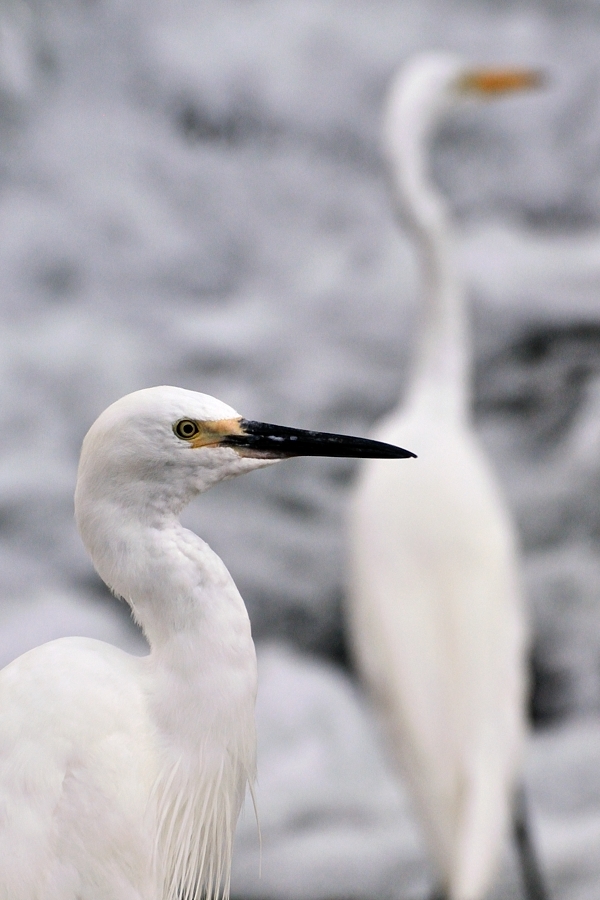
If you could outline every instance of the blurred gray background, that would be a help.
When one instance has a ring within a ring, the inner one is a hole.
[[[165,382],[214,394],[252,419],[362,434],[401,397],[411,357],[418,287],[411,247],[395,222],[378,141],[386,84],[397,65],[418,49],[449,48],[478,63],[523,64],[547,71],[545,90],[457,111],[437,133],[431,168],[460,225],[462,264],[472,301],[476,351],[474,416],[519,524],[532,631],[532,716],[537,726],[526,765],[542,857],[556,899],[600,896],[600,285],[600,1],[592,0],[0,0],[0,301],[2,313],[0,424],[0,663],[61,634],[90,634],[142,653],[144,646],[123,605],[112,599],[92,570],[72,524],[72,496],[81,437],[103,408],[126,392]],[[258,845],[250,812],[240,826],[234,881],[235,896],[259,898],[421,897],[429,884],[423,846],[401,784],[394,778],[369,710],[347,667],[341,610],[344,587],[344,513],[356,466],[347,460],[295,460],[218,487],[186,512],[186,520],[225,559],[247,603],[261,651],[259,802],[263,828],[263,877],[258,879]],[[497,897],[518,897],[519,886],[508,848]]]

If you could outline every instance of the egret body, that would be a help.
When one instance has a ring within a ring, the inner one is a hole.
[[[228,893],[233,833],[247,785],[254,783],[256,663],[248,616],[242,600],[223,563],[200,538],[181,526],[177,515],[192,498],[222,480],[293,455],[360,455],[409,456],[409,452],[359,439],[295,430],[244,420],[230,407],[212,397],[172,387],[158,387],[130,394],[109,407],[92,426],[83,443],[75,499],[77,526],[98,572],[109,587],[128,602],[149,643],[150,655],[138,659],[100,641],[73,637],[50,642],[23,655],[0,672],[0,900],[212,900]]]
[[[422,323],[407,398],[374,432],[379,440],[394,441],[400,436],[419,454],[419,465],[407,469],[370,462],[362,467],[351,513],[350,637],[358,667],[373,692],[392,746],[404,771],[423,825],[444,896],[457,900],[480,900],[495,875],[509,820],[525,729],[525,661],[526,639],[515,532],[495,479],[470,422],[470,343],[464,288],[457,270],[450,215],[427,172],[427,151],[434,127],[453,104],[468,96],[488,96],[534,84],[535,73],[519,71],[474,71],[455,58],[444,54],[427,54],[415,58],[398,73],[390,91],[383,136],[401,216],[414,240],[422,274]]]

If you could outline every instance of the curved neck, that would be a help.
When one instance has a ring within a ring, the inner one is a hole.
[[[178,668],[184,665],[197,666],[203,657],[197,647],[208,642],[225,653],[227,646],[234,646],[238,637],[243,634],[245,642],[250,641],[250,626],[246,608],[232,579],[222,561],[198,536],[184,528],[172,511],[165,509],[161,516],[156,508],[151,520],[145,519],[136,508],[123,503],[119,496],[100,496],[84,478],[79,480],[76,496],[76,515],[81,536],[97,571],[108,586],[128,602],[155,655],[165,660],[172,657],[171,664]]]
[[[464,291],[456,267],[456,255],[450,217],[443,200],[428,177],[425,160],[430,128],[402,128],[402,146],[396,148],[393,157],[395,187],[403,218],[407,222],[418,252],[423,290],[421,309],[421,332],[417,343],[415,364],[407,398],[409,404],[424,406],[432,413],[464,419],[468,414],[469,404],[470,346]]]
[[[151,652],[138,668],[154,735],[158,772],[149,800],[150,822],[154,821],[156,880],[164,883],[155,896],[168,897],[208,897],[227,896],[233,834],[248,782],[254,782],[256,742],[254,720],[257,675],[255,654],[247,610],[224,564],[202,540],[181,525],[175,512],[193,497],[194,490],[154,481],[153,491],[146,472],[125,491],[117,478],[107,479],[102,460],[87,456],[80,468],[75,498],[75,512],[80,534],[102,579],[129,603],[150,644]]]

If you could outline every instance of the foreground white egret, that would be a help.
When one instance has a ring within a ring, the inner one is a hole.
[[[420,456],[419,465],[408,470],[367,463],[362,469],[351,514],[351,567],[349,613],[351,640],[359,668],[370,686],[420,813],[444,896],[457,900],[480,900],[495,875],[509,821],[525,728],[526,638],[514,528],[470,422],[470,347],[464,289],[456,269],[451,222],[445,204],[427,175],[426,153],[434,127],[451,105],[467,97],[490,96],[531,86],[539,80],[535,72],[518,70],[474,70],[450,55],[433,53],[416,57],[401,70],[391,86],[383,137],[401,213],[416,243],[423,282],[423,325],[407,399],[375,431],[379,440],[394,441],[400,434]]]
[[[195,496],[220,481],[288,457],[306,455],[401,458],[414,455],[405,450],[362,439],[290,429],[244,420],[232,408],[209,396],[173,387],[156,387],[130,394],[109,407],[92,426],[83,443],[75,500],[77,525],[98,572],[110,588],[130,605],[150,644],[150,655],[138,659],[100,641],[66,637],[23,654],[0,673],[0,900],[209,900],[228,893],[232,837],[246,786],[254,781],[256,661],[246,608],[225,566],[203,541],[180,525],[178,513]]]

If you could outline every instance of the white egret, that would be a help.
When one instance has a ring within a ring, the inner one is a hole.
[[[362,467],[351,514],[351,576],[349,584],[350,638],[359,670],[371,688],[395,753],[406,775],[437,870],[442,894],[454,900],[480,900],[493,880],[509,822],[525,731],[526,634],[514,527],[470,421],[470,345],[464,288],[456,268],[451,220],[445,204],[427,174],[427,152],[433,129],[453,104],[467,97],[490,96],[531,86],[539,81],[536,72],[519,70],[474,70],[449,54],[434,53],[417,56],[400,70],[391,87],[383,135],[400,211],[418,250],[423,287],[423,323],[407,398],[374,432],[380,440],[393,441],[400,435],[419,454],[419,465],[407,469],[368,463]]]
[[[130,394],[109,407],[92,426],[83,443],[75,499],[77,525],[97,570],[109,587],[128,602],[152,649],[148,657],[134,657],[98,640],[68,637],[40,646],[18,658],[0,673],[0,900],[212,900],[228,893],[232,837],[246,787],[254,781],[256,663],[247,610],[225,566],[202,540],[179,524],[178,513],[195,496],[220,481],[287,457],[306,455],[407,457],[412,453],[366,440],[283,428],[244,420],[232,408],[209,396],[172,387],[157,387]]]

